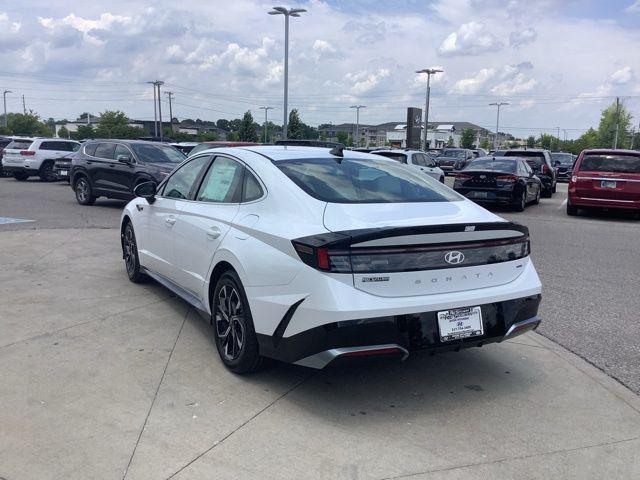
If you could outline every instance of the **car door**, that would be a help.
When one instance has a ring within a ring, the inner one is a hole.
[[[519,167],[520,175],[525,179],[527,188],[527,196],[528,200],[536,199],[538,188],[539,190],[538,182],[530,166],[524,161],[519,161]]]
[[[424,159],[425,164],[424,171],[429,175],[435,179],[440,181],[441,174],[437,165],[436,161],[427,154],[420,154]]]
[[[116,144],[112,142],[102,142],[97,145],[92,158],[86,158],[87,168],[91,173],[91,178],[93,183],[92,188],[99,191],[102,194],[107,195],[111,194],[113,190],[110,178],[110,166],[113,161]]]
[[[411,154],[407,154],[407,163],[420,170],[421,171],[426,173],[426,165],[423,159],[421,154],[417,153],[409,153]]]
[[[238,212],[241,198],[244,167],[240,162],[231,157],[216,155],[192,201],[182,200],[177,202],[179,214],[174,231],[174,249],[175,267],[172,275],[175,282],[203,301],[201,293],[214,254],[231,227],[232,223]]]
[[[106,173],[108,177],[108,182],[113,192],[118,196],[126,197],[132,194],[132,184],[135,166],[135,157],[128,147],[123,144],[116,144],[115,148],[114,159],[110,162],[109,167]]]
[[[178,203],[190,198],[203,170],[210,160],[211,155],[201,155],[194,158],[180,167],[160,186],[158,194],[153,204],[143,205],[142,227],[139,234],[136,230],[140,260],[142,265],[165,278],[173,279],[174,228],[178,220],[179,214]]]

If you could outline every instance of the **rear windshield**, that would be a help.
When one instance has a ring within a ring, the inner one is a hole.
[[[378,155],[386,157],[397,161],[401,163],[406,163],[407,161],[407,155],[403,153],[397,152],[375,152],[376,155]]]
[[[33,142],[32,140],[15,140],[8,144],[6,148],[9,149],[15,149],[24,150],[29,148]]]
[[[142,163],[172,163],[177,164],[182,162],[187,157],[177,149],[171,146],[163,145],[137,144],[132,144],[131,147],[135,152]]]
[[[464,150],[447,150],[442,152],[440,156],[444,157],[461,158],[465,158],[466,154]]]
[[[350,159],[320,158],[279,161],[275,164],[284,174],[309,195],[322,201],[334,203],[394,203],[417,202],[448,202],[461,200],[462,197],[432,178],[404,165],[388,162],[383,160],[359,159]]]
[[[587,171],[605,172],[626,173],[640,174],[640,156],[614,154],[616,155],[599,154],[595,155],[585,155],[580,166],[580,170]]]
[[[513,173],[517,171],[517,161],[513,160],[508,160],[478,159],[474,160],[463,169],[466,170],[489,170],[501,172],[506,172]]]
[[[552,153],[551,156],[553,161],[556,162],[560,162],[561,165],[572,165],[574,159],[573,155],[565,153]]]

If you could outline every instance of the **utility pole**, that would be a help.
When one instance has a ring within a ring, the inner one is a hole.
[[[557,143],[558,149],[559,151],[560,141],[560,127],[556,127],[557,129]]]
[[[4,90],[3,94],[4,112],[4,126],[6,129],[7,125],[7,114],[6,101],[6,97],[7,93],[13,93],[13,92],[8,90]]]
[[[161,99],[161,95],[160,86],[164,84],[164,82],[162,81],[156,80],[154,83],[157,87],[158,112],[159,122],[159,134],[160,140],[162,143],[163,139],[163,127],[162,122]]]
[[[25,97],[23,93],[22,97],[23,109],[23,113],[25,116],[27,112],[26,111]]]
[[[266,106],[260,106],[259,108],[264,110],[265,115],[264,126],[264,142],[266,145],[267,141],[267,135],[268,115],[268,110],[274,109],[274,107]]]
[[[360,147],[360,140],[359,123],[359,110],[362,108],[366,108],[366,106],[364,105],[354,105],[349,108],[355,108],[356,110],[356,138],[357,140],[356,147]]]
[[[431,75],[435,75],[436,73],[443,72],[443,70],[435,68],[428,69],[423,69],[415,72],[418,73],[427,73],[427,87],[426,92],[425,111],[424,134],[424,150],[427,150],[428,140],[428,120],[429,116],[430,96],[430,81]]]
[[[170,91],[166,91],[165,94],[167,94],[169,102],[170,123],[172,133],[174,132],[173,123],[172,104],[173,92]]]
[[[499,125],[500,107],[504,105],[509,105],[509,103],[507,102],[495,102],[488,105],[493,106],[497,106],[497,110],[496,129],[496,133],[494,139],[494,150],[497,150],[498,136],[499,129]]]
[[[153,81],[149,81],[145,83],[152,84],[153,86],[153,93],[154,103],[153,101],[154,107],[154,137],[158,137],[157,124],[157,113],[156,92],[156,83]]]
[[[614,150],[617,149],[618,138],[619,130],[619,123],[620,119],[619,114],[619,97],[616,97],[616,121],[614,138],[613,147]]]
[[[273,10],[267,13],[271,15],[284,15],[285,19],[285,43],[284,66],[284,101],[283,124],[283,140],[287,139],[288,131],[288,74],[289,52],[289,17],[299,17],[301,12],[302,13],[307,11],[305,9],[297,8],[287,9],[284,7],[278,6],[280,7],[273,7]]]
[[[567,130],[565,129],[563,129],[563,134],[564,142],[568,141],[567,140]]]

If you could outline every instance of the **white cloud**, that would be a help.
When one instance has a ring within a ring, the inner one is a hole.
[[[472,21],[461,25],[457,31],[450,34],[442,43],[438,49],[438,53],[442,56],[449,57],[461,55],[477,55],[483,53],[501,50],[504,45],[491,32],[483,23]]]
[[[633,71],[630,66],[626,66],[619,69],[612,74],[610,78],[610,81],[615,84],[622,85],[629,83],[633,78]]]
[[[477,92],[486,85],[488,81],[496,75],[496,70],[492,68],[483,68],[476,73],[473,77],[465,78],[457,81],[449,91],[449,93],[458,94],[472,94]]]
[[[347,73],[345,77],[346,81],[352,84],[351,88],[351,92],[356,95],[367,93],[380,84],[381,80],[390,77],[390,70],[385,68],[381,68],[374,72],[369,72]]]
[[[314,43],[312,49],[316,52],[320,53],[321,54],[331,54],[336,52],[336,49],[327,41],[319,39],[317,39]]]
[[[514,48],[518,48],[528,44],[532,43],[536,40],[537,36],[537,31],[531,27],[521,29],[517,30],[510,33],[509,38],[509,45]]]
[[[634,3],[625,8],[625,11],[631,13],[636,13],[640,12],[640,0],[636,0]]]
[[[518,73],[512,78],[500,83],[492,88],[491,92],[500,96],[505,96],[528,92],[534,89],[538,84],[537,80],[532,78],[528,79],[526,77],[523,73]]]

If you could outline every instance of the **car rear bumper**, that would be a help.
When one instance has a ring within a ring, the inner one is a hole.
[[[584,196],[580,196],[569,194],[568,201],[570,205],[578,207],[608,208],[613,209],[621,209],[637,211],[640,210],[640,200],[635,201],[633,200],[626,200],[598,198],[594,192],[594,195]]]
[[[493,204],[508,205],[516,202],[519,200],[519,196],[515,194],[513,190],[504,190],[494,189],[496,190],[465,188],[454,188],[454,190],[469,199],[477,203],[486,204]]]
[[[350,359],[354,357],[387,356],[397,356],[405,359],[412,351],[427,350],[433,353],[445,351],[452,351],[503,341],[537,328],[541,320],[537,316],[541,294],[480,305],[484,335],[449,341],[441,341],[436,311],[336,322],[316,327],[289,337],[279,339],[268,335],[258,335],[261,354],[272,358],[313,368],[322,368],[337,359]]]
[[[29,175],[38,175],[39,171],[28,168],[24,166],[10,165],[4,165],[3,163],[2,167],[3,171],[9,173],[9,174],[20,173],[25,173]]]

